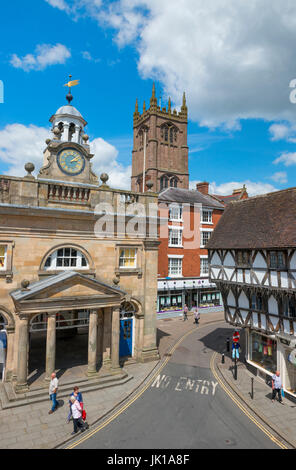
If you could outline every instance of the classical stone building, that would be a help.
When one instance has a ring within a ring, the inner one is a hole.
[[[138,109],[138,100],[134,111],[133,132],[134,138],[133,142],[132,163],[132,180],[131,185],[132,191],[139,192],[144,192],[152,185],[154,191],[158,192],[168,187],[189,188],[188,159],[187,130],[188,116],[185,94],[183,96],[183,101],[180,112],[171,109],[171,101],[168,102],[168,108],[159,106],[155,93],[155,87],[153,84],[152,96],[150,100],[150,107],[147,109],[144,101],[143,111],[141,115]]]
[[[10,383],[17,392],[25,392],[39,375],[48,379],[54,370],[63,370],[70,366],[84,366],[83,372],[90,378],[123,375],[119,359],[142,361],[155,360],[158,356],[156,345],[156,304],[158,249],[157,230],[157,216],[148,218],[148,206],[157,203],[157,195],[150,191],[140,195],[132,192],[112,189],[107,185],[108,175],[102,174],[100,183],[92,168],[92,155],[84,129],[87,124],[77,109],[70,104],[72,97],[70,93],[67,97],[69,104],[63,106],[51,117],[52,129],[50,138],[46,142],[43,165],[37,177],[33,177],[34,165],[26,164],[27,175],[23,177],[0,176],[0,322],[6,329],[8,341],[6,359],[5,382]],[[136,204],[142,208],[141,223],[135,223],[133,209]]]
[[[296,396],[296,252],[296,187],[285,190],[251,198],[228,204],[223,215],[208,244],[210,267],[210,277],[222,293],[225,309],[225,320],[231,324],[246,329],[246,360],[262,378],[268,378],[276,369],[280,370],[286,392]]]

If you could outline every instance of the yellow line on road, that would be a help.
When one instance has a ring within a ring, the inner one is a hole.
[[[166,365],[170,359],[169,355],[164,361],[161,366],[155,373],[143,388],[141,388],[139,392],[116,412],[100,425],[82,438],[65,448],[68,449],[72,449],[76,447],[87,440],[95,434],[105,427],[110,423],[128,408],[146,391],[153,381],[156,378]],[[185,338],[198,329],[194,328],[182,336],[169,352],[168,354],[171,355]],[[205,325],[204,327],[200,327],[199,330],[205,327],[209,325]]]
[[[250,413],[226,387],[218,375],[216,371],[214,365],[217,355],[216,351],[212,356],[210,363],[210,367],[213,374],[221,387],[227,394],[231,399],[255,425],[275,443],[280,447],[283,449],[289,449],[281,442],[271,433],[253,416]]]

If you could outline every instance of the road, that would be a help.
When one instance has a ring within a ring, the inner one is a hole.
[[[279,447],[262,432],[242,411],[223,390],[217,382],[210,368],[210,361],[214,351],[222,351],[229,326],[223,323],[198,328],[179,345],[168,362],[146,391],[115,419],[106,426],[86,439],[87,434],[81,434],[75,444],[75,448],[84,449],[278,449]]]

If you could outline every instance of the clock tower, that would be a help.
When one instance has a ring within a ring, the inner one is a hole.
[[[47,146],[44,152],[44,161],[38,176],[39,179],[45,179],[60,180],[68,182],[90,183],[95,184],[98,180],[97,176],[93,173],[91,161],[94,155],[90,151],[90,147],[88,142],[89,138],[84,130],[87,123],[77,109],[70,104],[73,98],[70,92],[66,96],[69,104],[60,107],[50,119],[52,125],[51,136],[46,142]]]

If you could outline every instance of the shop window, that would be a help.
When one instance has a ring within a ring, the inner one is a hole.
[[[119,267],[122,268],[136,268],[137,266],[136,262],[137,260],[137,250],[134,248],[124,248],[120,250]]]
[[[48,257],[45,262],[44,267],[45,270],[63,270],[76,268],[81,269],[87,269],[89,266],[87,261],[83,253],[75,248],[69,247],[65,247],[57,250]]]
[[[274,372],[277,368],[277,350],[276,341],[269,338],[258,333],[250,333],[250,360],[269,372]]]
[[[270,252],[270,268],[273,269],[285,269],[286,265],[284,252],[280,251],[274,251]]]

